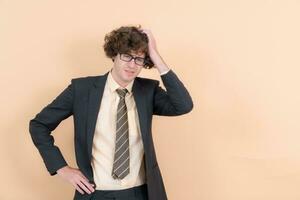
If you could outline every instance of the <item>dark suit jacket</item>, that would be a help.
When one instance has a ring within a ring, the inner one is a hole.
[[[51,175],[55,175],[57,170],[67,165],[65,160],[58,147],[54,145],[54,139],[51,133],[60,123],[60,122],[73,114],[75,137],[74,136],[76,160],[77,164],[82,173],[88,178],[91,183],[94,183],[93,172],[91,165],[91,160],[93,137],[97,118],[104,88],[108,73],[104,74],[106,75],[72,79],[71,84],[58,96],[30,121],[29,126],[29,130],[34,143],[42,157],[47,169]],[[145,155],[146,176],[149,200],[166,200],[167,197],[160,170],[157,161],[151,132],[152,118],[153,115],[175,116],[185,114],[192,110],[193,104],[191,97],[185,87],[172,70],[161,76],[162,80],[167,91],[163,90],[159,85],[159,81],[138,77],[135,78],[132,90],[138,113],[141,132]],[[90,199],[91,195],[87,194],[81,195],[79,192],[75,191],[74,199]]]

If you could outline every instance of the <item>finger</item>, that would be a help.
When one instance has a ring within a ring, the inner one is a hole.
[[[77,181],[77,185],[85,192],[89,194],[91,193],[88,189],[83,183],[79,181],[78,183]]]
[[[144,32],[148,34],[151,34],[151,31],[149,29],[145,29]]]
[[[85,177],[81,171],[77,171],[79,172],[79,175],[80,177],[88,182],[89,180]]]
[[[92,193],[94,189],[90,186],[91,187],[87,186],[90,184],[86,185],[87,184],[82,182],[84,181],[80,181],[77,183],[86,193],[91,194]]]
[[[83,190],[76,184],[74,184],[75,189],[82,194],[84,194]]]
[[[148,34],[148,31],[145,29],[141,29],[142,32],[146,34]]]
[[[82,180],[81,179],[81,183],[82,183],[90,190],[88,191],[94,192],[95,189],[93,188],[92,183],[91,185],[88,181]]]
[[[90,183],[88,178],[86,178],[80,171],[80,177],[85,181],[81,181],[86,185],[90,187],[89,188],[93,189],[94,184],[92,184]]]

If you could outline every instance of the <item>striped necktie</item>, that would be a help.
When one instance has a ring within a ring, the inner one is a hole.
[[[128,91],[126,90],[128,89],[118,89],[116,90],[120,98],[120,100],[118,104],[117,112],[116,131],[116,139],[115,148],[114,161],[113,166],[112,175],[114,179],[122,179],[127,175],[128,175],[130,170],[129,167],[130,160],[129,159],[129,142],[128,125],[127,108],[125,102],[125,96]]]

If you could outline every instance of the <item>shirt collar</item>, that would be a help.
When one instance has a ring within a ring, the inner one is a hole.
[[[112,76],[111,71],[110,71],[107,78],[107,83],[109,88],[111,92],[115,92],[117,90],[115,89],[122,88],[123,90],[123,87],[118,84],[114,79]],[[129,94],[131,94],[132,90],[132,88],[134,80],[132,81],[125,87],[128,91]]]

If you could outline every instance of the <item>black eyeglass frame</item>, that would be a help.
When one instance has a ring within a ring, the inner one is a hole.
[[[146,58],[141,57],[137,56],[134,56],[130,54],[126,53],[119,53],[120,57],[121,60],[126,62],[130,62],[133,58],[135,63],[136,64],[140,66],[145,66],[146,62],[145,63],[146,59]],[[143,59],[143,64],[141,64],[136,62],[136,59]],[[122,57],[122,55],[125,55],[131,58],[128,60],[125,59],[124,61],[124,57]]]

